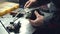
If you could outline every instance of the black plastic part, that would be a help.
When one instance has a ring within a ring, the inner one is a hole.
[[[10,22],[10,24],[14,24],[14,22]]]
[[[21,26],[20,22],[16,23],[18,24],[11,22],[9,23],[12,24],[14,27],[14,29],[10,28],[12,27],[7,26],[6,29],[10,32],[19,33],[19,30]]]
[[[18,18],[23,17],[24,14],[21,13],[17,15]]]
[[[34,12],[37,11],[39,14],[44,16],[45,15],[41,13],[39,9],[34,9],[36,10],[31,11],[31,15],[30,19],[35,20],[36,18],[36,16]]]

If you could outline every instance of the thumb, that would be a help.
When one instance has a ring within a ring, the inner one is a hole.
[[[36,11],[34,12],[36,16],[37,17],[42,16]]]

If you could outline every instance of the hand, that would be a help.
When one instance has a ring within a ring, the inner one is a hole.
[[[37,1],[38,0],[31,0],[27,1],[24,7],[24,8],[28,8],[29,7]]]
[[[41,15],[36,11],[35,10],[35,14],[37,18],[34,20],[29,20],[32,25],[35,26],[40,26],[43,22],[44,17]]]

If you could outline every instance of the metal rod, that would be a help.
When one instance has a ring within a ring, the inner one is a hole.
[[[0,19],[0,22],[5,29],[8,33],[9,34],[11,33],[6,29],[4,25],[1,21]]]

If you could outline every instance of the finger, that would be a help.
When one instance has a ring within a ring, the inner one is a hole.
[[[35,20],[29,20],[31,24],[34,24],[35,22]]]
[[[37,17],[41,16],[40,15],[37,11],[34,12],[36,16]]]
[[[31,6],[33,2],[31,2],[26,6],[27,8]]]
[[[34,20],[30,20],[30,24],[34,26],[36,25]]]
[[[33,20],[28,20],[32,23],[35,21]]]
[[[39,26],[41,24],[39,23],[38,22],[34,20],[30,20],[30,24],[32,24],[34,26]]]
[[[24,6],[25,9],[26,7],[30,2],[31,1],[29,1],[28,0]]]
[[[31,25],[32,24],[36,24],[38,22],[35,20],[30,20]]]

